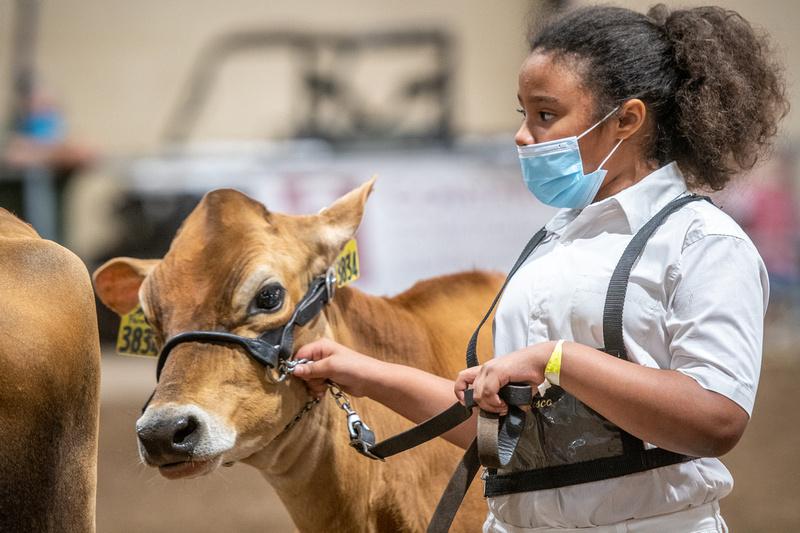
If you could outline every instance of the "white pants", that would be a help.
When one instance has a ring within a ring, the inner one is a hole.
[[[696,507],[665,515],[642,519],[631,520],[611,525],[586,528],[566,528],[562,529],[545,527],[529,528],[519,527],[503,523],[490,513],[483,527],[483,533],[581,533],[585,532],[604,533],[728,533],[728,528],[721,516],[718,501]]]

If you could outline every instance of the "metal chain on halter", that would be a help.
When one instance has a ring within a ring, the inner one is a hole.
[[[308,401],[303,407],[287,425],[283,429],[282,433],[288,431],[293,427],[303,418],[305,414],[312,410],[314,406],[320,402],[320,398],[314,398]]]
[[[320,398],[312,398],[311,400],[307,401],[301,409],[285,426],[282,431],[271,440],[268,445],[277,440],[288,431],[301,421],[305,415],[313,409],[315,405],[320,402]],[[282,368],[282,372],[284,375],[280,381],[283,381],[287,376],[293,372],[296,366],[307,363],[308,359],[302,359],[298,360],[286,361]]]
[[[316,404],[320,402],[320,398],[313,398],[305,403],[299,412],[294,416],[292,420],[287,423],[281,432],[276,435],[267,445],[267,446],[271,445],[303,419],[304,415],[312,410]],[[229,467],[234,465],[234,461],[223,463],[223,466]]]
[[[289,375],[293,373],[294,369],[299,365],[308,363],[310,361],[306,359],[295,360],[280,360],[278,368],[278,377],[273,379],[278,383],[282,382],[287,379]],[[266,370],[269,378],[271,376],[270,371],[271,369],[267,368]]]

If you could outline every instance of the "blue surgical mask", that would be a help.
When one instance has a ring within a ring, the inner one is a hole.
[[[524,181],[530,191],[543,203],[556,207],[581,209],[592,203],[608,171],[601,169],[623,141],[619,141],[594,172],[584,175],[578,140],[593,130],[613,114],[619,108],[616,108],[580,135],[530,145],[518,146],[518,152]]]

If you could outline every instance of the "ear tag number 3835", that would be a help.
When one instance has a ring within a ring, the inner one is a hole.
[[[156,357],[158,353],[156,346],[154,333],[150,325],[146,321],[141,305],[137,305],[137,307],[127,314],[122,316],[116,344],[116,350],[119,355]]]
[[[337,283],[337,287],[342,287],[351,283],[358,279],[360,275],[360,267],[357,246],[355,238],[347,242],[335,261],[335,267]]]

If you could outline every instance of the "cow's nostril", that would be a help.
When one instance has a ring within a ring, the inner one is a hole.
[[[195,453],[195,448],[204,438],[205,430],[203,417],[192,413],[189,409],[181,413],[175,413],[170,409],[164,409],[160,411],[151,411],[137,426],[137,433],[143,454],[151,464],[167,464],[191,460]]]
[[[176,430],[173,436],[173,444],[181,444],[197,429],[198,425],[197,419],[193,416],[189,416],[187,417],[183,417],[177,421]]]

